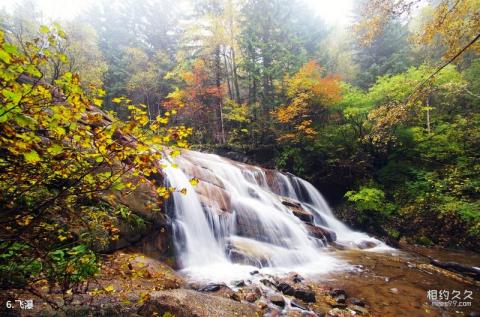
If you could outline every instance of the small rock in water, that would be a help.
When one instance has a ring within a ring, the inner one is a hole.
[[[302,310],[309,310],[297,301],[295,300],[291,300],[291,302],[290,303],[292,307],[298,308]]]
[[[263,279],[259,281],[266,286],[271,288],[276,287],[276,283],[275,282],[268,279]]]
[[[314,311],[317,317],[324,317],[326,315],[325,312],[321,311],[317,309],[314,309]]]
[[[328,312],[328,316],[336,317],[345,316],[344,312],[340,309],[338,308],[334,308]]]
[[[295,290],[287,283],[283,282],[279,284],[277,288],[279,288],[277,289],[283,293],[283,294],[293,296],[295,294]]]
[[[254,302],[259,299],[259,297],[256,293],[252,292],[251,293],[247,293],[245,296],[245,300],[249,302]]]
[[[335,301],[338,303],[343,304],[345,304],[346,300],[346,298],[345,294],[339,294],[339,295],[335,297]]]
[[[254,275],[259,274],[259,271],[257,270],[253,270],[255,271],[250,272],[250,275]]]
[[[350,308],[356,312],[361,313],[363,315],[368,315],[368,310],[365,308],[361,306],[355,305],[351,306]]]
[[[246,285],[244,280],[236,280],[238,281],[233,281],[232,284],[233,286],[238,287],[244,287]]]
[[[198,291],[203,292],[215,292],[219,290],[223,286],[220,284],[209,284],[199,288]]]
[[[257,308],[261,311],[262,311],[268,308],[267,302],[266,304],[264,301],[260,301],[258,302],[257,303]]]
[[[399,292],[398,288],[391,288],[389,291],[394,294],[398,294]]]
[[[346,297],[346,292],[344,290],[340,289],[334,289],[329,292],[329,293],[332,297],[336,297],[341,294],[345,295]]]
[[[303,281],[305,279],[297,273],[296,272],[292,272],[288,274],[288,277],[295,283],[299,283]]]
[[[314,302],[316,301],[315,294],[313,291],[306,289],[296,289],[294,295],[295,297],[302,300],[306,302]]]
[[[364,307],[366,305],[365,301],[364,301],[360,299],[354,298],[353,297],[351,301],[353,305]]]
[[[274,304],[280,307],[284,307],[285,305],[285,299],[280,295],[273,295],[269,297],[269,300]]]
[[[358,242],[357,247],[360,249],[365,249],[374,248],[377,244],[375,242],[369,241],[363,241],[359,243]]]
[[[232,293],[229,297],[233,300],[240,302],[241,301],[241,297],[238,292],[233,292],[235,293]]]

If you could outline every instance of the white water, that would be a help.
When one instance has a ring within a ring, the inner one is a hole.
[[[372,241],[380,245],[374,249],[385,247],[379,241],[359,232],[354,232],[335,218],[323,197],[311,184],[299,178],[274,172],[269,180],[264,169],[234,162],[215,155],[188,151],[178,162],[180,168],[167,167],[165,171],[170,186],[180,189],[185,188],[188,194],[173,193],[173,210],[175,241],[183,271],[195,280],[224,281],[247,278],[252,270],[258,269],[262,272],[271,273],[285,273],[293,271],[306,275],[324,273],[341,269],[346,269],[350,266],[335,258],[334,252],[327,250],[323,242],[310,236],[302,221],[295,216],[290,209],[282,204],[279,195],[288,197],[300,203],[304,209],[309,210],[314,216],[314,225],[323,225],[336,232],[339,242],[352,247],[362,241]],[[208,198],[211,206],[202,205],[200,196],[190,184],[188,179],[196,175],[186,175],[184,170],[203,175],[214,175],[230,198],[230,212],[217,213],[214,209],[218,209],[213,196]],[[249,264],[240,264],[232,262],[233,250],[249,257]]]

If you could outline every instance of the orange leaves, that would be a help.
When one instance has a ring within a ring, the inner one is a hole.
[[[299,71],[292,76],[287,76],[285,80],[287,84],[287,95],[290,100],[289,105],[283,105],[272,113],[280,123],[284,124],[283,131],[278,139],[280,141],[291,140],[295,140],[302,137],[311,138],[317,134],[312,126],[314,122],[325,109],[327,107],[341,101],[341,90],[339,78],[333,75],[323,76],[323,69],[316,61],[310,61],[303,66]]]

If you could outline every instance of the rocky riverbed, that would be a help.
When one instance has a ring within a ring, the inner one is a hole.
[[[398,252],[394,254],[370,252],[355,250],[335,251],[338,256],[353,265],[352,270],[324,275],[305,277],[293,272],[278,277],[252,270],[249,278],[227,283],[198,283],[187,280],[164,263],[135,252],[118,252],[105,257],[101,273],[95,281],[62,295],[55,289],[50,289],[44,284],[38,284],[28,292],[24,290],[14,290],[0,294],[2,302],[20,300],[33,299],[34,306],[32,310],[23,310],[19,307],[7,309],[3,304],[0,313],[3,316],[156,316],[269,316],[478,316],[480,309],[478,297],[480,293],[480,283],[474,279],[429,264],[428,258],[417,255],[424,249],[415,248],[413,253]],[[463,307],[445,307],[433,306],[427,295],[430,290],[443,291],[443,297],[449,292],[450,300],[458,291],[462,298],[471,293],[472,299],[460,300],[470,305]],[[455,259],[459,252],[436,250],[428,254],[440,260]],[[475,264],[480,257],[476,254],[463,254],[469,258],[470,264]]]

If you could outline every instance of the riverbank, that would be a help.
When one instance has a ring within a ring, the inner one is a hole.
[[[480,283],[470,278],[430,265],[428,258],[417,255],[423,248],[408,246],[415,249],[417,253],[398,252],[390,253],[381,253],[358,250],[334,250],[335,256],[353,266],[351,270],[308,277],[303,277],[293,272],[282,276],[273,276],[252,270],[250,279],[213,284],[209,283],[197,283],[190,281],[164,263],[135,252],[117,252],[105,257],[101,272],[95,280],[63,295],[40,282],[28,291],[13,290],[2,293],[2,307],[0,312],[2,316],[155,316],[263,316],[473,316],[480,311],[480,304],[477,297],[480,293]],[[429,249],[432,257],[442,261],[458,259],[459,251]],[[480,255],[473,253],[463,254],[470,266],[478,262]],[[33,300],[33,309],[21,309],[19,300]],[[462,302],[465,307],[453,307],[454,296],[461,296],[456,305]],[[428,297],[436,292],[437,302],[436,307]],[[450,307],[440,307],[441,303],[450,301]],[[6,308],[7,301],[13,304],[15,308]],[[440,291],[443,297],[440,301]]]

